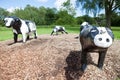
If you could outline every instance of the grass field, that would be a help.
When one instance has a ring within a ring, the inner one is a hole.
[[[9,39],[13,39],[13,35],[12,30],[11,28],[1,27],[0,25],[0,41],[9,40]],[[53,26],[51,25],[49,26],[37,26],[38,35],[43,34],[50,34],[53,28]],[[75,27],[71,26],[65,25],[65,27],[68,33],[74,33],[79,34],[79,25],[73,26]],[[115,37],[115,39],[120,39],[120,27],[112,27],[113,32]],[[20,35],[19,37],[21,37]]]

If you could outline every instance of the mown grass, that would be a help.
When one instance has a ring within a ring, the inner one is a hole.
[[[113,27],[111,28],[114,34],[115,38],[116,39],[120,39],[120,27]]]
[[[0,41],[11,39],[12,39],[13,33],[12,34],[12,29],[4,27],[0,27]]]
[[[11,28],[8,28],[0,26],[0,41],[9,40],[9,39],[13,39],[13,35],[12,30]],[[37,26],[37,29],[38,35],[45,34],[50,34],[54,26],[52,25],[47,26],[49,25],[43,25],[41,26]],[[79,34],[80,26],[78,25],[71,26],[69,25],[64,25],[64,26],[66,29],[68,33],[74,33]],[[112,27],[112,30],[114,34],[115,38],[116,39],[120,39],[120,27]],[[20,35],[19,37],[21,37]]]

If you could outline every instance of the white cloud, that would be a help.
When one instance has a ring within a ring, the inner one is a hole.
[[[68,0],[56,0],[54,4],[55,4],[56,8],[58,9],[62,8],[62,4]]]
[[[18,7],[11,7],[7,9],[7,11],[12,13],[13,11],[14,13],[15,9],[21,9]]]
[[[47,2],[49,0],[38,0],[36,1],[43,2]]]

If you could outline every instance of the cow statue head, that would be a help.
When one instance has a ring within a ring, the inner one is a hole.
[[[4,22],[6,27],[9,28],[14,26],[15,25],[21,24],[20,23],[20,19],[16,17],[6,17],[5,19],[4,17]]]
[[[94,52],[94,51],[99,53],[98,66],[100,68],[102,68],[105,56],[106,53],[108,48],[112,45],[114,38],[114,36],[111,30],[112,29],[110,29],[106,27],[96,27],[91,25],[87,22],[83,22],[81,25],[80,32],[80,41],[82,48],[81,61],[82,67],[81,67],[83,71],[84,71],[87,65],[87,61],[86,57],[88,52]]]
[[[81,25],[81,29],[82,29],[80,34],[85,37],[90,39],[93,43],[95,46],[103,48],[107,48],[111,46],[114,38],[114,36],[112,32],[109,28],[105,27],[96,27],[91,25],[87,22],[83,22]]]

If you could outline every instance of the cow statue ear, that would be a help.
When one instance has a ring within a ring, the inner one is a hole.
[[[108,33],[112,38],[114,41],[114,35],[111,29],[106,27],[106,29]]]

